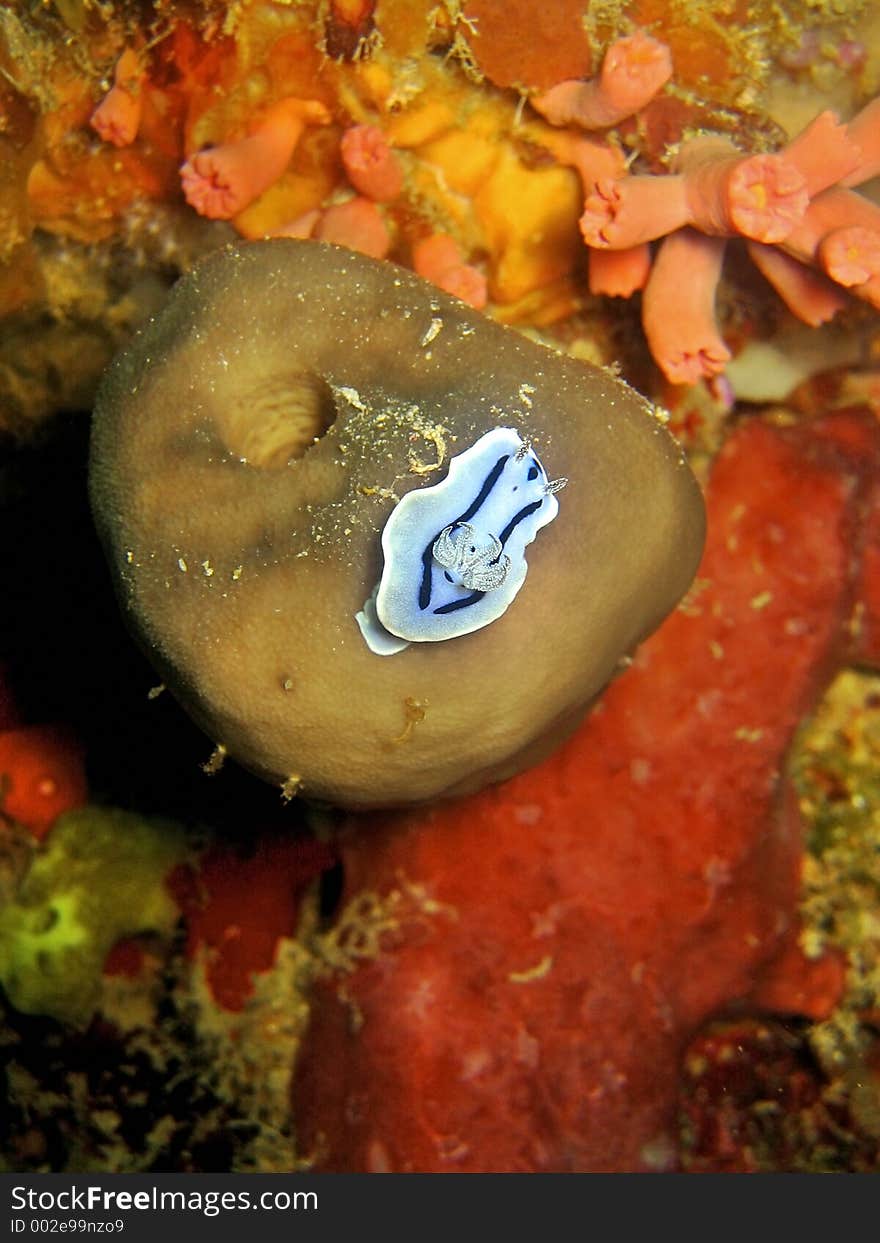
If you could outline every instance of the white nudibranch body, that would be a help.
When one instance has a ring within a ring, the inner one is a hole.
[[[410,492],[393,509],[382,534],[384,565],[381,579],[355,619],[368,646],[377,655],[392,655],[414,642],[434,642],[466,635],[495,621],[505,612],[523,585],[528,569],[524,551],[541,529],[555,518],[559,508],[555,493],[565,486],[566,479],[550,480],[536,453],[514,428],[497,427],[482,436],[473,446],[451,459],[447,476],[439,484]]]

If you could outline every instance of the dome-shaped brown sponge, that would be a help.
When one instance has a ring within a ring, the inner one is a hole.
[[[249,244],[214,255],[178,284],[166,308],[112,365],[99,394],[93,424],[91,487],[94,512],[130,623],[168,685],[203,729],[243,766],[307,797],[356,808],[399,805],[479,788],[539,759],[572,728],[619,662],[673,607],[693,578],[704,539],[704,509],[698,488],[675,443],[642,398],[606,372],[555,354],[488,320],[403,269],[321,243],[280,240]],[[557,515],[528,548],[528,577],[505,614],[481,630],[439,642],[415,642],[390,657],[371,652],[355,619],[382,574],[381,532],[400,497],[445,480],[450,462],[495,427],[511,428],[533,447],[551,477],[567,476]]]

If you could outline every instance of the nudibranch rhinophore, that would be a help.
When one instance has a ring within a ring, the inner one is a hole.
[[[492,322],[408,271],[324,243],[277,239],[216,252],[178,283],[166,307],[114,362],[101,385],[93,421],[90,482],[93,509],[128,620],[170,689],[225,753],[289,792],[351,808],[403,805],[477,789],[533,764],[569,734],[623,657],[662,620],[692,582],[704,539],[703,499],[682,454],[648,403],[608,372],[560,355]]]

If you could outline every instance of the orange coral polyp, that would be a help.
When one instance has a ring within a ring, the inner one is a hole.
[[[603,178],[597,182],[592,193],[587,195],[579,226],[585,241],[593,248],[626,249],[663,236],[687,223],[689,215],[683,178],[671,176],[661,177],[646,175],[615,179]]]
[[[859,226],[831,230],[819,243],[817,257],[823,269],[835,282],[845,287],[861,285],[880,275],[880,232]]]
[[[413,268],[419,275],[476,309],[484,309],[488,300],[486,277],[475,267],[464,262],[461,250],[453,238],[447,234],[435,234],[415,244],[413,251]]]
[[[591,249],[589,253],[589,289],[591,294],[627,298],[645,287],[649,278],[652,260],[650,247],[647,242],[636,246],[620,250],[607,250]]]
[[[856,192],[836,185],[816,196],[810,203],[801,223],[782,243],[785,251],[800,262],[821,267],[833,278],[866,300],[873,301],[873,296],[867,296],[863,291],[864,285],[869,285],[876,275],[875,267],[880,257],[880,208]],[[862,281],[855,279],[862,271],[866,273]]]
[[[727,176],[721,168],[716,173],[726,182],[717,199],[707,198],[709,214],[702,218],[698,212],[694,214],[698,228],[723,235],[734,232],[753,240],[774,244],[783,240],[802,218],[809,201],[805,178],[796,167],[780,156],[758,155],[732,162]],[[718,228],[713,228],[716,218],[711,209],[720,205],[723,213],[718,219]]]
[[[688,225],[712,236],[740,235],[764,242],[781,242],[802,218],[809,201],[803,176],[779,155],[732,156],[726,140],[697,139],[681,151],[680,162],[683,172],[663,176],[641,175],[597,182],[594,192],[587,197],[580,225],[585,240],[593,247],[625,248],[662,237]]]
[[[640,31],[612,43],[605,57],[598,77],[586,81],[568,79],[533,97],[532,104],[551,124],[562,126],[573,123],[589,130],[606,129],[633,115],[646,105],[672,76],[672,59],[668,46]]]
[[[831,281],[812,270],[778,248],[755,242],[751,242],[746,245],[751,260],[793,314],[806,324],[816,327],[829,321],[846,305],[846,296]]]
[[[270,107],[254,131],[245,138],[194,153],[180,169],[184,197],[199,214],[211,219],[230,219],[246,208],[275,183],[284,172],[307,124],[326,124],[330,118],[326,108],[318,101],[287,98]]]
[[[724,239],[707,236],[691,228],[683,228],[665,239],[657,254],[644,294],[642,313],[644,331],[652,354],[666,377],[672,384],[692,384],[703,378],[710,378],[722,372],[731,355],[718,331],[715,315],[715,293],[722,269],[725,245]]]
[[[560,163],[576,170],[580,178],[584,195],[589,195],[600,180],[622,178],[626,171],[625,157],[617,148],[595,137],[568,130],[544,131],[537,138],[538,142],[553,154]]]
[[[403,174],[398,160],[392,150],[384,133],[376,126],[364,124],[351,127],[343,134],[340,150],[343,162],[350,183],[361,195],[378,202],[389,202],[399,195],[403,187]]]
[[[102,139],[118,147],[130,145],[137,136],[142,114],[142,86],[145,75],[138,56],[132,49],[126,49],[117,61],[114,72],[114,85],[91,115],[90,124]]]
[[[841,181],[844,186],[856,186],[873,177],[880,175],[880,97],[873,100],[852,119],[847,127],[848,136],[859,147],[860,157],[856,167]]]
[[[843,180],[858,166],[862,153],[847,127],[839,123],[837,116],[829,110],[820,114],[783,148],[781,153],[788,164],[793,165],[804,178],[806,190],[810,199],[830,186]]]
[[[344,246],[376,259],[385,259],[391,247],[391,238],[382,214],[374,202],[364,197],[354,197],[348,201],[330,206],[323,212],[313,230],[312,235],[318,240]]]

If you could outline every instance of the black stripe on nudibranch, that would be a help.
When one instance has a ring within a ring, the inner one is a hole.
[[[449,614],[470,606],[478,602],[485,596],[485,592],[477,591],[468,596],[455,601],[450,602],[433,610],[435,615],[440,615]]]
[[[498,537],[503,548],[511,534],[518,524],[541,507],[543,503],[543,498],[522,508],[509,522]],[[495,561],[499,560],[496,556]]]
[[[492,469],[486,477],[478,493],[466,510],[448,525],[454,525],[467,521],[477,512],[493,489],[510,457],[510,453],[499,457]],[[434,544],[440,533],[439,529],[424,549],[421,559],[423,568],[418,597],[419,609],[424,610],[428,608],[431,598],[433,553]],[[454,607],[460,607],[472,601],[466,599]],[[452,611],[448,606],[444,606],[447,611]]]
[[[468,521],[480,508],[497,482],[510,456],[508,453],[498,459],[495,465],[487,476],[480,490],[475,499],[466,511],[454,520],[454,524]]]
[[[422,558],[423,571],[419,589],[418,601],[420,609],[424,610],[429,606],[431,597],[433,554],[433,545],[437,538],[436,535],[423,551]]]

